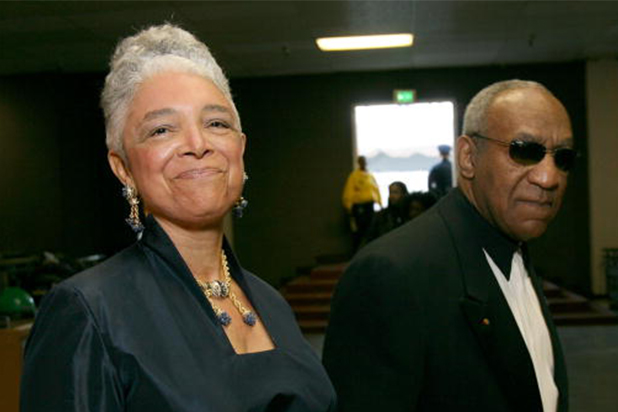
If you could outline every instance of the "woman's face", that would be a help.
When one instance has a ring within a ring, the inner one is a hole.
[[[389,186],[389,205],[394,205],[392,206],[398,205],[401,203],[405,196],[405,194],[402,188],[398,185],[393,185],[393,184]]]
[[[243,182],[245,137],[237,128],[239,123],[231,104],[212,82],[197,75],[174,72],[166,72],[152,76],[140,86],[129,108],[126,124],[123,131],[123,142],[127,160],[126,164],[118,154],[110,152],[109,159],[113,170],[122,182],[136,187],[142,199],[146,213],[151,213],[157,218],[182,227],[197,228],[220,224],[224,215],[241,195]]]

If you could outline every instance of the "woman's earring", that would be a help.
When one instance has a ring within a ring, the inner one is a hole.
[[[125,185],[122,191],[125,198],[130,206],[130,216],[124,221],[129,225],[133,231],[137,233],[139,238],[144,229],[139,217],[139,200],[136,189],[130,186]]]
[[[244,213],[244,209],[248,206],[248,202],[242,195],[237,201],[234,206],[232,210],[233,215],[238,218],[242,217]],[[247,174],[244,171],[243,176],[243,184],[246,183],[249,178]]]
[[[237,201],[234,206],[232,210],[234,216],[238,218],[239,218],[243,217],[244,211],[244,209],[248,206],[248,202],[245,198],[241,196]]]

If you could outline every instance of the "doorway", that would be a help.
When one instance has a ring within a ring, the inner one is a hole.
[[[455,134],[454,117],[454,104],[448,100],[440,102],[401,104],[359,105],[354,108],[356,139],[356,155],[367,157],[368,169],[374,176],[380,188],[380,193],[385,207],[388,197],[388,186],[395,181],[400,181],[406,184],[409,192],[428,191],[428,177],[430,169],[441,160],[437,147],[442,144],[454,147]]]

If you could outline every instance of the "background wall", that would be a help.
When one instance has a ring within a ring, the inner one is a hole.
[[[62,191],[60,166],[60,153],[56,131],[59,123],[58,113],[54,110],[53,97],[45,92],[49,85],[46,79],[33,79],[30,83],[21,78],[14,82],[3,79],[0,83],[0,186],[1,190],[0,211],[0,251],[37,249],[56,244],[55,237],[61,230]]]
[[[273,283],[294,275],[294,268],[311,264],[315,256],[326,253],[344,253],[350,250],[347,229],[340,198],[345,180],[353,165],[352,151],[353,127],[352,108],[358,104],[391,102],[393,89],[417,89],[419,101],[450,100],[456,103],[459,129],[466,103],[481,88],[495,81],[512,78],[539,80],[562,100],[571,115],[578,148],[584,153],[580,167],[570,175],[570,185],[562,212],[544,237],[532,243],[531,247],[539,273],[582,291],[589,290],[588,195],[586,160],[585,67],[581,62],[571,64],[398,71],[235,80],[232,84],[248,139],[246,157],[247,169],[251,177],[245,192],[251,205],[244,219],[236,224],[236,245],[245,265]]]
[[[345,180],[353,165],[353,106],[359,104],[391,102],[393,89],[412,88],[417,90],[420,101],[450,100],[455,102],[459,116],[458,127],[467,101],[479,90],[491,82],[511,78],[538,80],[548,86],[564,103],[572,117],[577,146],[586,154],[585,63],[421,70],[242,79],[232,79],[231,85],[248,139],[245,161],[250,178],[245,193],[250,203],[245,217],[235,222],[235,247],[245,266],[276,286],[295,275],[297,267],[311,265],[317,255],[346,253],[350,251],[348,232],[340,198]],[[98,96],[103,80],[103,75],[47,75],[0,78],[0,178],[3,200],[0,204],[0,250],[56,250],[78,255],[100,252],[109,254],[129,244],[133,237],[123,222],[127,209],[120,195],[120,187],[107,167],[102,116],[98,107]],[[580,166],[570,175],[570,185],[562,212],[544,237],[532,243],[531,248],[539,273],[583,292],[588,291],[590,262],[587,161],[585,155]]]
[[[618,62],[614,60],[605,60],[587,63],[587,96],[588,105],[589,157],[595,161],[589,162],[589,184],[591,212],[591,225],[590,229],[591,239],[592,263],[591,267],[593,292],[600,294],[606,292],[606,281],[603,258],[603,248],[618,248],[618,185],[616,181],[618,174],[618,162],[616,158],[618,151]]]
[[[124,205],[116,182],[107,165],[102,114],[98,106],[98,96],[102,83],[102,75],[87,75],[42,74],[38,75],[0,77],[0,252],[17,251],[36,253],[44,250],[69,253],[76,256],[102,252],[111,254],[131,241],[131,236],[123,226]]]

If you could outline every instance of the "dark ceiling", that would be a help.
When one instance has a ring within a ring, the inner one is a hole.
[[[134,2],[90,1],[0,2],[0,74],[44,72],[82,72],[105,71],[107,59],[118,39],[148,25],[170,20],[187,28],[208,44],[221,64],[232,77],[260,76],[406,68],[488,65],[614,58],[618,55],[618,1],[437,1],[138,1]],[[414,47],[402,49],[325,53],[317,49],[313,40],[319,36],[388,33],[412,31],[416,35]]]

